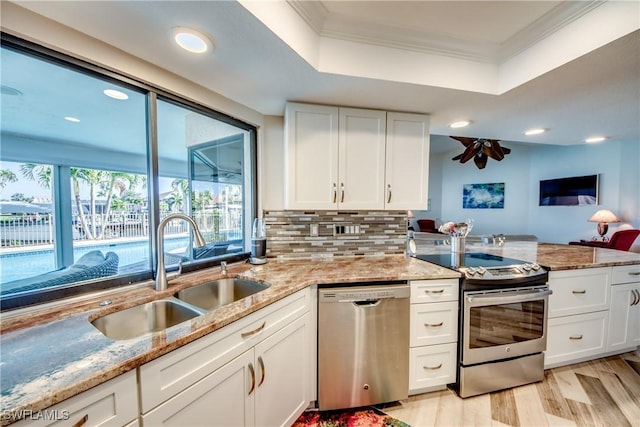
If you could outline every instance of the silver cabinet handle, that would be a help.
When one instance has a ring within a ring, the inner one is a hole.
[[[85,414],[81,419],[74,424],[73,425],[72,427],[80,427],[84,426],[87,422],[89,418],[88,414]]]
[[[586,294],[586,290],[573,290],[572,293],[575,294]]]
[[[437,290],[425,290],[424,292],[428,294],[439,294],[444,293],[444,289],[439,289]]]
[[[443,321],[435,324],[433,324],[425,323],[424,326],[427,327],[439,327],[443,326],[444,322]]]
[[[628,274],[632,276],[640,276],[640,272],[629,272]]]
[[[390,203],[391,201],[392,195],[391,184],[388,184],[387,188],[388,194],[387,203]]]
[[[584,337],[583,336],[582,334],[578,335],[573,335],[568,338],[571,340],[580,340]]]
[[[345,194],[345,188],[344,183],[342,183],[340,184],[341,188],[341,197],[340,202],[342,203],[344,202]]]
[[[265,379],[265,367],[264,362],[261,356],[258,357],[258,362],[260,366],[261,372],[261,378],[258,384],[258,387],[260,387],[263,383]]]
[[[631,306],[638,305],[636,304],[640,303],[640,292],[634,289],[634,290],[631,291],[634,299],[633,300],[631,304]]]
[[[252,379],[251,387],[248,393],[248,395],[251,395],[255,388],[255,371],[252,363],[249,363],[248,367],[251,374],[251,381]]]
[[[333,199],[332,203],[334,203],[334,205],[337,201],[337,187],[336,183],[333,183]]]
[[[241,337],[244,338],[246,338],[255,334],[262,331],[264,329],[266,325],[266,321],[264,321],[261,326],[251,331],[241,333]]]
[[[436,370],[441,368],[442,367],[442,363],[439,364],[439,365],[431,367],[429,366],[423,366],[423,369],[428,370]]]

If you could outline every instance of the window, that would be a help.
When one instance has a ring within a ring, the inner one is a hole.
[[[2,105],[0,161],[0,304],[6,309],[47,301],[74,293],[115,286],[153,277],[156,225],[169,213],[180,212],[193,216],[207,240],[205,248],[192,248],[190,231],[184,221],[170,221],[165,230],[165,259],[167,266],[183,261],[186,271],[215,264],[230,257],[245,257],[248,250],[246,226],[255,215],[255,129],[249,125],[134,81],[115,75],[3,34],[1,49]],[[86,286],[69,286],[81,282]]]

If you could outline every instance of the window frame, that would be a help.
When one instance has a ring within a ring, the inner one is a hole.
[[[111,289],[155,278],[157,245],[156,232],[160,219],[158,181],[159,183],[157,123],[157,101],[161,99],[249,132],[250,164],[245,166],[250,175],[251,188],[248,193],[250,197],[244,214],[245,222],[243,226],[243,251],[226,257],[193,261],[183,266],[184,273],[219,265],[221,261],[238,262],[249,258],[249,225],[258,213],[257,128],[247,123],[186,98],[123,73],[100,66],[0,31],[0,40],[2,47],[65,68],[121,86],[142,94],[146,97],[146,127],[147,193],[149,208],[149,247],[151,262],[151,269],[145,271],[52,288],[25,292],[0,297],[0,312],[37,305],[83,294]],[[52,205],[56,213],[60,211],[65,197],[63,192],[52,195]],[[65,171],[67,176],[69,167],[53,164],[57,181],[64,181]],[[64,252],[66,248],[59,248],[54,253],[58,261],[66,260]],[[64,233],[64,221],[57,221],[55,229],[56,236],[60,233]],[[54,193],[60,192],[60,183],[53,182]]]

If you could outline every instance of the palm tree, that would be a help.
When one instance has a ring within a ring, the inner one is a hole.
[[[139,175],[117,172],[105,172],[101,171],[102,173],[99,177],[98,185],[102,188],[103,194],[106,190],[107,199],[101,222],[103,226],[98,236],[95,237],[98,239],[103,239],[107,224],[111,211],[112,206],[110,205],[116,189],[118,191],[120,197],[130,188],[136,186],[139,180]]]
[[[13,171],[6,169],[1,169],[0,172],[0,193],[3,191],[7,184],[17,182],[17,177]]]
[[[175,207],[177,211],[181,211],[184,203],[184,200],[188,200],[189,194],[189,181],[186,179],[175,179],[171,182],[171,186],[174,193],[173,197],[174,201],[172,207]]]

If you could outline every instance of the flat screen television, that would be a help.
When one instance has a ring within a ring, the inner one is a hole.
[[[597,205],[599,202],[598,186],[599,182],[599,175],[589,175],[585,176],[573,177],[543,180],[540,181],[539,206],[554,206],[561,205],[565,206],[582,205]]]

